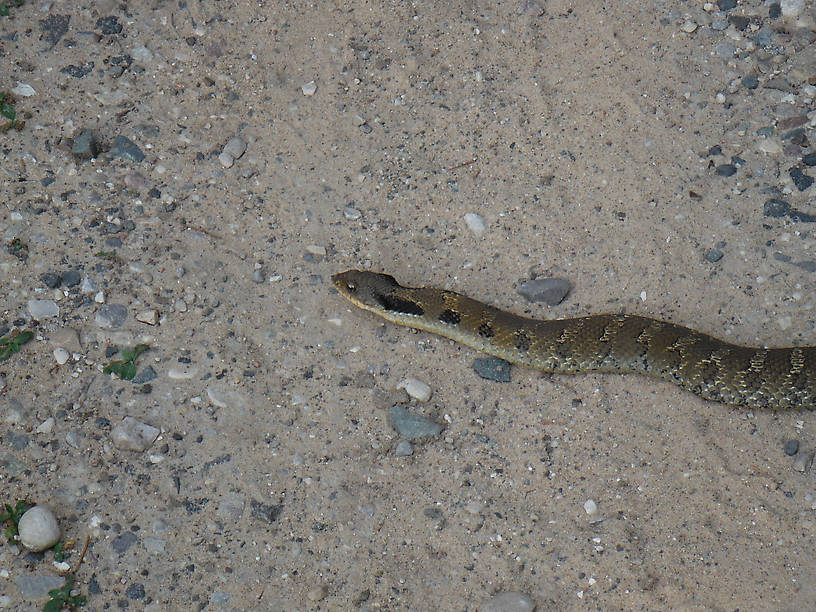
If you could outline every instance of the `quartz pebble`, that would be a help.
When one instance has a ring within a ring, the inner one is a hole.
[[[141,311],[135,315],[136,320],[150,325],[156,325],[158,321],[158,311],[154,309],[147,309],[149,310]]]
[[[30,550],[37,552],[45,550],[53,546],[60,540],[61,532],[57,520],[52,511],[48,507],[38,505],[31,508],[23,514],[19,521],[18,530],[20,540],[24,546]]]
[[[40,320],[58,316],[60,311],[59,306],[53,300],[41,299],[32,299],[28,301],[28,311],[32,318],[36,320]]]
[[[397,389],[404,389],[409,396],[422,402],[429,400],[432,394],[432,390],[429,385],[415,378],[410,377],[403,380],[397,385]]]
[[[480,237],[484,232],[486,227],[484,219],[479,215],[475,213],[468,213],[463,216],[466,224],[475,237]]]
[[[64,348],[59,347],[55,349],[54,348],[53,353],[55,360],[58,365],[63,365],[67,362],[70,357],[70,353]]]
[[[141,452],[150,447],[159,435],[160,429],[139,421],[133,417],[127,416],[111,432],[111,436],[114,446],[121,450],[127,450]]]
[[[598,511],[598,507],[595,501],[591,499],[587,499],[583,506],[586,513],[591,516],[595,515]]]
[[[533,612],[536,606],[535,601],[529,596],[521,592],[507,591],[498,593],[482,603],[479,609],[482,612]]]
[[[313,96],[316,92],[317,86],[314,80],[305,83],[301,86],[301,90],[304,96]]]

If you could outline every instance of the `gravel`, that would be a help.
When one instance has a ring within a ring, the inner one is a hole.
[[[404,438],[408,440],[419,441],[428,439],[441,433],[445,427],[423,416],[412,413],[402,406],[398,405],[393,405],[389,411],[389,424]]]

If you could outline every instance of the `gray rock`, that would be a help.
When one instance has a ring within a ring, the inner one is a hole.
[[[398,444],[395,450],[395,455],[398,457],[402,457],[411,456],[413,453],[413,447],[411,443],[406,440],[401,440]]]
[[[128,416],[111,431],[111,436],[114,446],[121,450],[127,450],[139,452],[143,452],[151,446],[160,433],[159,429],[150,425],[143,423],[132,417]]]
[[[21,572],[14,577],[15,584],[18,588],[23,599],[30,600],[44,598],[48,596],[48,591],[61,588],[65,583],[65,578],[51,574],[41,574]]]
[[[814,456],[814,451],[809,451],[807,452],[802,452],[797,455],[793,463],[793,469],[800,472],[807,472],[810,468],[813,462]]]
[[[486,379],[504,383],[510,382],[511,378],[511,364],[505,360],[495,357],[489,357],[485,358],[478,358],[474,360],[473,366],[478,375]]]
[[[95,321],[97,325],[103,328],[118,328],[123,325],[128,315],[128,311],[126,306],[119,304],[108,304],[101,307],[95,314]]]
[[[62,284],[67,287],[73,287],[79,284],[81,279],[80,273],[75,270],[67,270],[61,276],[62,280]]]
[[[536,605],[532,598],[523,593],[519,592],[508,591],[499,593],[482,603],[481,607],[479,608],[480,612],[534,612]]]
[[[231,495],[221,500],[216,511],[217,514],[224,518],[234,522],[239,520],[243,514],[245,506],[245,501],[241,496],[235,495]]]
[[[114,551],[120,554],[122,554],[127,551],[130,547],[138,541],[138,536],[132,532],[125,532],[111,541],[111,546]]]
[[[58,542],[61,536],[60,528],[56,518],[51,510],[44,506],[34,506],[24,513],[19,522],[18,529],[20,540],[25,547],[36,552],[42,551],[52,547]]]
[[[145,159],[145,155],[135,143],[126,137],[120,135],[115,138],[113,147],[109,150],[109,154],[113,157],[118,157],[140,163]]]
[[[389,424],[402,436],[408,440],[422,440],[430,438],[439,434],[445,428],[441,425],[420,415],[413,414],[401,405],[395,405],[390,408],[389,415]]]
[[[74,138],[74,142],[72,146],[71,152],[74,157],[79,160],[86,160],[98,157],[99,149],[95,136],[91,130],[85,128],[78,136]]]
[[[136,375],[132,380],[132,383],[137,385],[146,383],[156,379],[157,375],[154,369],[150,366],[146,366],[143,370]]]
[[[569,280],[557,278],[543,278],[534,280],[522,281],[517,292],[530,302],[544,302],[550,305],[556,305],[563,301],[571,288]]]
[[[39,299],[30,299],[28,302],[28,310],[30,315],[36,320],[40,320],[58,316],[60,312],[59,306],[53,300]]]

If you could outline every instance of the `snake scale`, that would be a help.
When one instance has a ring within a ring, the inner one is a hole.
[[[339,293],[357,306],[398,324],[434,333],[515,364],[554,373],[579,373],[593,371],[623,373],[635,372],[666,379],[706,399],[734,405],[775,409],[816,408],[816,347],[756,348],[734,345],[692,329],[653,318],[624,314],[604,314],[557,320],[534,320],[503,311],[455,292],[433,288],[414,288],[401,286],[392,276],[368,271],[350,270],[331,277]]]

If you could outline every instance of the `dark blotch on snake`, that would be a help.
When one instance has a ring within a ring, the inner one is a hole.
[[[461,315],[457,312],[450,309],[446,309],[440,314],[439,319],[440,322],[450,324],[456,324],[460,323],[461,319]]]
[[[479,335],[485,338],[491,338],[495,336],[495,332],[489,322],[484,322],[479,325],[478,330]]]
[[[379,294],[375,297],[382,307],[392,312],[421,316],[425,314],[424,309],[414,302],[402,298],[381,294]]]

